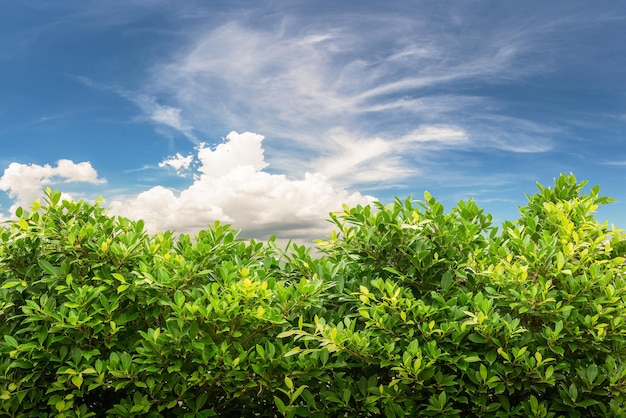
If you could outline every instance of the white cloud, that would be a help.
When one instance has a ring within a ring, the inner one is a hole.
[[[341,129],[332,130],[326,138],[327,146],[322,156],[314,160],[311,165],[315,170],[336,181],[341,181],[342,184],[353,184],[379,183],[389,181],[397,181],[419,173],[419,169],[401,158],[405,155],[423,154],[431,150],[457,146],[469,143],[469,135],[459,127],[444,125],[429,125],[425,124],[398,138],[383,138],[379,137],[369,138],[357,138],[353,135]]]
[[[0,190],[4,191],[15,201],[10,210],[12,212],[19,206],[28,207],[33,201],[42,196],[42,190],[46,187],[55,187],[63,184],[80,182],[94,184],[105,183],[104,179],[99,178],[96,171],[89,162],[75,163],[71,160],[63,159],[58,161],[56,166],[49,165],[25,164],[14,162],[9,165],[0,179]],[[64,198],[72,198],[66,194]]]
[[[166,167],[170,167],[177,171],[178,175],[184,176],[189,169],[193,161],[194,157],[193,155],[188,155],[186,158],[179,153],[177,153],[173,156],[171,156],[159,163],[158,166],[162,168]]]
[[[251,166],[255,171],[259,171],[269,166],[264,160],[264,151],[262,147],[263,136],[247,132],[242,134],[231,132],[226,138],[226,142],[220,144],[213,150],[202,145],[199,147],[198,158],[201,163],[200,172],[210,177],[217,178],[228,174],[233,170],[242,167]]]
[[[415,142],[422,142],[439,143],[443,145],[449,145],[467,142],[469,138],[466,132],[457,127],[450,126],[423,125],[402,137],[401,140],[408,143]]]
[[[155,104],[154,105],[151,110],[150,115],[150,119],[156,123],[160,123],[173,128],[182,132],[188,130],[188,129],[183,123],[181,119],[181,109],[174,108],[172,107]]]
[[[78,75],[73,77],[86,86],[96,89],[113,92],[123,98],[135,104],[143,113],[141,120],[147,120],[159,126],[164,126],[180,133],[193,142],[198,143],[197,137],[195,136],[193,127],[182,117],[182,109],[172,106],[159,104],[156,98],[149,95],[138,93],[134,91],[119,88],[96,82],[87,77]]]
[[[600,164],[614,166],[626,166],[626,160],[622,160],[624,161],[605,161],[600,163]]]
[[[494,99],[475,95],[481,89],[466,86],[488,86],[528,75],[543,69],[538,62],[523,59],[540,34],[519,27],[515,21],[485,29],[480,15],[461,13],[442,28],[425,19],[403,16],[394,12],[356,16],[346,14],[313,21],[287,11],[283,20],[250,26],[245,18],[226,15],[222,25],[211,24],[189,32],[188,44],[182,45],[178,52],[152,68],[152,76],[143,88],[155,97],[166,97],[186,115],[195,132],[214,133],[216,129],[248,129],[281,139],[287,146],[276,150],[271,142],[266,146],[275,167],[298,177],[308,171],[321,173],[346,185],[393,182],[429,169],[414,166],[415,160],[428,161],[426,153],[447,147],[473,149],[493,148],[513,152],[542,152],[551,149],[550,132],[519,122],[513,130],[506,120],[488,117],[503,110]],[[289,154],[292,147],[298,147],[298,155]],[[461,31],[468,36],[458,36],[455,31]],[[481,36],[481,42],[474,41],[477,34]]]
[[[91,163],[87,162],[74,163],[73,161],[66,159],[62,159],[57,162],[57,168],[51,167],[52,172],[52,176],[60,177],[64,179],[64,182],[84,182],[96,184],[105,182],[104,180],[99,178],[96,170],[91,165]]]
[[[551,136],[561,132],[563,128],[559,128],[514,117],[499,115],[484,115],[482,116],[476,116],[475,124],[472,128],[470,135],[480,144],[487,147],[518,153],[538,153],[550,151],[555,146]]]
[[[182,110],[176,107],[159,104],[155,98],[145,95],[126,90],[115,90],[119,95],[136,104],[143,112],[146,118],[154,123],[168,127],[182,134],[190,140],[197,143],[197,139],[193,131],[193,127],[184,120],[181,115]]]
[[[330,224],[326,222],[329,212],[341,209],[343,202],[352,205],[373,202],[372,197],[346,191],[333,186],[326,177],[318,173],[307,173],[300,179],[293,179],[281,174],[272,174],[263,170],[269,165],[264,159],[262,143],[264,137],[256,134],[231,132],[223,143],[212,149],[202,145],[197,148],[200,165],[193,184],[181,191],[171,190],[161,186],[154,187],[130,198],[119,198],[111,202],[111,212],[136,219],[143,218],[149,231],[169,229],[184,233],[194,233],[216,220],[232,224],[235,228],[243,230],[244,235],[265,238],[273,234],[287,238],[308,240],[325,237],[330,232]]]
[[[391,142],[380,138],[356,138],[351,134],[341,129],[337,129],[328,134],[327,140],[328,146],[323,152],[323,156],[314,160],[311,164],[315,170],[332,179],[341,181],[350,184],[357,184],[367,182],[373,179],[380,181],[406,174],[405,170],[397,159],[388,158],[392,148]],[[379,165],[384,157],[386,161],[384,165]]]

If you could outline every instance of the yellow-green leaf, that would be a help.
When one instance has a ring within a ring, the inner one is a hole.
[[[288,377],[286,375],[284,380],[287,387],[291,390],[293,390],[294,386],[292,379],[291,379]]]
[[[14,287],[19,285],[21,281],[17,280],[9,280],[11,281],[7,281],[2,285],[1,289],[6,289]]]
[[[83,382],[83,379],[81,375],[75,375],[77,376],[72,377],[71,381],[79,390]]]
[[[65,408],[65,402],[62,400],[55,404],[55,408],[60,412],[64,410]]]
[[[331,340],[335,340],[337,336],[338,332],[337,328],[333,328],[330,333],[330,338]]]
[[[27,230],[29,229],[29,225],[27,221],[25,219],[21,218],[18,220],[18,224],[23,230]]]
[[[301,348],[299,347],[294,347],[286,353],[285,352],[284,357],[288,357],[299,353],[300,351],[301,353]]]
[[[126,280],[124,276],[119,273],[112,273],[111,275],[116,279],[120,281],[120,282],[125,284],[126,282]]]

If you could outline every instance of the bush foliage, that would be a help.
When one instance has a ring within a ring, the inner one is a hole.
[[[281,250],[273,241],[241,240],[229,226],[218,223],[192,237],[165,232],[148,236],[142,222],[108,216],[101,203],[69,202],[48,189],[44,206],[35,201],[30,211],[22,210],[0,233],[0,415],[9,417],[168,416],[195,417],[223,416],[294,417],[533,416],[626,416],[626,336],[625,235],[593,219],[594,210],[612,199],[600,196],[597,185],[587,193],[573,175],[561,175],[550,188],[542,186],[520,210],[520,219],[494,227],[489,216],[472,201],[460,201],[449,213],[426,191],[423,201],[397,200],[393,204],[348,208],[330,216],[337,229],[329,239],[318,242],[321,255],[312,256],[309,248],[293,245]]]

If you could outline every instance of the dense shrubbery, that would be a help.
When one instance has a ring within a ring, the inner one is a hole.
[[[18,210],[18,219],[2,230],[0,253],[0,416],[174,416],[197,417],[220,416],[409,416],[626,416],[625,236],[593,220],[593,210],[610,199],[599,196],[597,186],[586,194],[573,176],[562,176],[549,188],[540,185],[515,222],[504,222],[499,232],[475,202],[461,202],[448,213],[426,192],[423,202],[401,201],[385,206],[347,208],[331,217],[337,228],[331,239],[318,243],[323,255],[313,258],[306,247],[292,246],[282,251],[272,242],[243,241],[227,226],[216,224],[192,238],[163,233],[148,237],[141,223],[108,216],[100,204],[62,201],[58,192],[48,192],[46,206],[34,205],[31,212]]]

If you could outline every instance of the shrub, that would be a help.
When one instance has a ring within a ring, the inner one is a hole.
[[[317,242],[322,255],[313,258],[308,248],[290,245],[282,251],[271,238],[267,243],[240,240],[229,226],[217,223],[192,238],[167,232],[147,236],[142,222],[108,216],[100,203],[62,201],[58,192],[48,191],[45,206],[35,202],[30,213],[19,208],[16,220],[3,229],[0,249],[0,412],[7,416],[267,416],[464,416],[624,416],[626,393],[625,235],[593,219],[594,210],[612,199],[600,196],[597,185],[587,194],[573,176],[560,175],[551,189],[538,184],[539,190],[520,211],[520,219],[497,228],[473,201],[459,202],[449,213],[426,191],[423,201],[397,200],[393,204],[348,208],[330,216],[337,229],[328,240]]]
[[[210,416],[218,414],[233,416],[274,409],[273,395],[294,359],[283,357],[293,344],[275,337],[295,318],[316,304],[330,281],[284,260],[271,240],[266,246],[255,241],[240,241],[229,227],[217,223],[193,239],[184,235],[175,240],[170,232],[146,236],[142,222],[106,216],[101,206],[61,200],[58,192],[48,192],[47,206],[34,205],[32,213],[18,210],[19,219],[2,231],[0,310],[0,401],[1,415],[19,416],[37,411],[38,416],[88,416],[108,414],[118,416]]]

